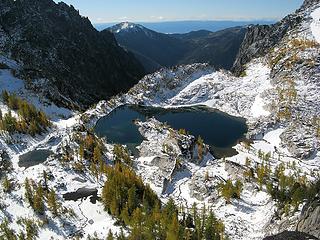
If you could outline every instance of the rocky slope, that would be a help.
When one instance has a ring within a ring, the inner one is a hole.
[[[319,196],[312,201],[306,204],[302,210],[302,212],[297,226],[297,230],[303,232],[307,233],[318,238],[320,238],[320,200]]]
[[[125,95],[114,99],[114,103],[135,103],[166,107],[174,107],[203,104],[213,108],[217,108],[230,114],[247,118],[250,129],[248,134],[254,141],[254,147],[255,151],[263,149],[279,156],[273,160],[274,168],[282,162],[288,164],[288,162],[298,164],[308,177],[309,181],[314,181],[319,175],[319,117],[320,113],[319,104],[319,43],[319,13],[320,3],[316,1],[305,1],[301,8],[278,23],[270,27],[251,27],[244,42],[235,67],[235,72],[241,73],[242,77],[235,77],[224,71],[215,72],[206,65],[191,65],[162,70],[144,78]],[[253,208],[251,217],[256,219],[256,225],[259,218],[253,214],[265,214],[264,209],[271,215],[266,215],[255,230],[250,229],[248,220],[240,214],[239,210],[231,213],[230,208],[221,206],[210,194],[215,190],[202,191],[194,196],[205,196],[209,198],[212,205],[217,208],[217,215],[223,217],[227,225],[227,230],[234,239],[261,239],[261,236],[276,234],[285,230],[296,230],[300,218],[306,220],[308,228],[299,227],[298,230],[311,234],[317,234],[318,224],[317,219],[318,207],[311,208],[300,217],[301,205],[298,212],[293,212],[287,215],[274,209],[270,199],[263,203],[256,199],[250,203],[262,209]],[[175,180],[173,190],[170,194],[179,202],[197,202],[190,193],[195,189],[201,189],[205,180],[192,171],[192,176],[177,174]],[[228,160],[239,164],[238,171],[243,166],[244,158],[255,159],[257,152],[247,155],[243,149],[236,147],[240,154]],[[216,165],[212,169],[207,165],[208,172],[214,176],[222,176],[223,172],[215,173],[220,168]],[[97,108],[95,114],[104,114],[104,103]],[[191,178],[197,184],[192,188]],[[236,216],[235,218],[229,216],[227,212]],[[254,232],[262,235],[249,235]],[[245,187],[250,189],[249,184]],[[201,170],[205,171],[206,167]]]
[[[238,55],[234,63],[233,67],[233,71],[238,75],[244,70],[244,65],[250,62],[252,59],[266,55],[272,47],[276,46],[290,30],[294,29],[302,21],[302,17],[300,15],[306,5],[306,2],[303,7],[295,13],[287,16],[279,22],[272,25],[252,25],[248,27],[248,30],[241,45]]]
[[[157,106],[165,108],[195,105],[205,105],[211,108],[217,108],[229,114],[246,118],[249,126],[248,137],[251,141],[239,143],[234,147],[238,154],[224,159],[214,159],[210,152],[205,151],[200,160],[195,136],[190,136],[152,118],[145,121],[134,121],[145,140],[138,146],[139,156],[131,156],[132,167],[157,194],[164,204],[170,198],[189,212],[193,205],[209,207],[224,224],[226,234],[230,239],[259,240],[272,235],[268,239],[312,239],[319,234],[319,199],[316,195],[307,201],[306,191],[302,192],[301,200],[294,204],[292,197],[284,205],[271,190],[284,189],[284,194],[290,196],[291,190],[303,185],[309,186],[320,177],[319,130],[319,69],[320,33],[319,29],[320,5],[317,1],[307,1],[297,13],[302,21],[285,34],[265,55],[251,60],[246,64],[244,74],[239,78],[224,70],[216,71],[207,64],[182,65],[171,69],[163,69],[145,77],[125,94],[120,94],[107,101],[102,101],[82,114],[73,113],[64,108],[60,108],[26,88],[23,81],[13,74],[23,66],[9,58],[0,58],[6,67],[0,68],[0,89],[14,93],[43,110],[51,119],[52,127],[42,135],[10,134],[2,130],[0,136],[0,165],[2,176],[0,207],[0,220],[16,232],[25,231],[24,219],[30,219],[38,224],[38,239],[49,239],[86,238],[105,239],[108,232],[119,233],[121,228],[114,217],[107,213],[99,199],[95,204],[88,199],[69,201],[62,197],[67,193],[74,193],[80,188],[94,189],[101,196],[102,187],[106,179],[105,175],[98,175],[89,158],[90,149],[81,154],[81,140],[96,141],[102,146],[101,158],[110,167],[117,160],[114,153],[115,145],[106,139],[97,139],[90,130],[97,120],[123,104],[139,104]],[[47,203],[44,203],[44,215],[37,214],[26,199],[25,181],[26,177],[40,184],[41,188],[55,189],[62,215],[54,216]],[[22,155],[41,149],[52,150],[52,155],[43,162],[26,168],[18,164]],[[222,195],[221,185],[228,183],[234,184],[241,181],[241,193],[228,199]],[[8,113],[8,106],[0,99],[1,112]],[[7,192],[4,176],[12,182],[12,188]],[[124,235],[131,230],[124,228]],[[12,111],[15,117],[18,112]]]
[[[266,240],[310,240],[315,239],[313,240],[319,239],[311,235],[305,233],[292,231],[285,231],[285,232],[278,234],[274,236],[270,236],[263,239]]]
[[[57,103],[65,105],[81,107],[87,106],[118,93],[126,91],[132,86],[143,76],[144,70],[132,55],[119,48],[113,34],[101,34],[95,30],[88,19],[80,16],[78,11],[71,6],[61,3],[56,4],[51,0],[34,0],[30,1],[22,0],[15,1],[11,0],[6,0],[0,2],[0,48],[2,53],[21,64],[18,74],[25,80],[31,89],[44,91],[45,95]]]

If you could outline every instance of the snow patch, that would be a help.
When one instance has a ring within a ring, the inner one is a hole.
[[[273,131],[268,132],[264,137],[263,139],[265,140],[271,145],[275,147],[279,148],[281,143],[281,139],[280,136],[285,130],[284,128],[280,128],[278,129],[277,129]]]
[[[318,43],[320,43],[320,8],[316,9],[311,15],[312,19],[313,17],[313,22],[311,24],[311,30],[313,35]]]

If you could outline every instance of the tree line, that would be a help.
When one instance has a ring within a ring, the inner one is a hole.
[[[141,178],[129,167],[118,161],[114,166],[107,166],[107,180],[104,185],[102,195],[102,201],[106,210],[110,214],[118,219],[118,224],[131,229],[128,237],[120,236],[116,237],[109,233],[108,239],[127,239],[131,240],[140,239],[152,239],[174,240],[185,239],[196,240],[200,239],[213,240],[219,240],[224,238],[224,226],[222,222],[216,218],[213,212],[204,207],[201,212],[197,208],[195,204],[190,211],[185,211],[181,206],[180,210],[171,198],[164,206],[157,195],[153,192],[149,186],[144,184]]]
[[[5,89],[2,93],[2,99],[5,104],[9,107],[10,111],[4,114],[3,115],[0,109],[0,129],[12,133],[18,132],[19,133],[29,134],[34,137],[36,134],[40,134],[47,130],[47,128],[51,126],[51,122],[43,111],[37,110],[35,106],[20,98],[14,94],[10,94]],[[14,117],[11,112],[12,110],[17,112],[18,118]]]

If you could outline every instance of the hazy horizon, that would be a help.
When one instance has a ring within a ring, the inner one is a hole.
[[[214,20],[216,19],[210,20],[211,19],[205,20],[198,20],[194,19],[190,20],[187,19],[183,20],[175,20],[155,21],[135,21],[125,20],[121,21],[101,22],[92,22],[93,25],[110,24],[116,25],[117,24],[125,22],[133,23],[138,24],[145,24],[143,23],[150,24],[161,24],[170,23],[189,22],[236,22],[234,23],[241,22],[276,22],[282,19],[261,19],[257,18],[259,19],[242,19],[244,20],[238,19],[220,19]]]
[[[152,22],[135,22],[133,23],[142,25],[147,28],[157,32],[173,34],[174,33],[182,34],[183,33],[187,33],[193,31],[205,30],[214,32],[228,28],[240,26],[245,26],[251,24],[271,24],[276,21],[257,20],[253,21],[246,20],[248,21],[222,21],[224,20],[213,21],[199,20],[201,21],[193,20],[189,21],[185,20],[183,21],[174,21]],[[122,22],[113,22],[111,23],[93,23],[93,25],[96,29],[100,31],[118,24]]]
[[[301,6],[304,0],[271,0],[267,1],[263,0],[228,0],[224,1],[216,0],[177,0],[173,1],[167,0],[158,1],[152,0],[139,0],[135,1],[125,0],[111,0],[107,1],[93,0],[89,1],[85,0],[64,0],[63,2],[72,5],[79,10],[81,15],[89,18],[93,24],[108,23],[116,23],[125,21],[134,22],[148,22],[152,23],[180,21],[246,21],[268,20],[277,21]],[[57,3],[61,0],[55,0]]]

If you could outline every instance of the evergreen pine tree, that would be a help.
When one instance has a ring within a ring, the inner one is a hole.
[[[57,197],[55,192],[53,188],[50,192],[49,190],[47,202],[49,210],[51,211],[54,216],[57,216],[58,215],[58,211],[59,205],[58,207]]]
[[[83,144],[80,144],[79,149],[79,154],[80,160],[83,160],[84,158],[84,148]]]
[[[265,169],[264,165],[260,165],[262,166],[258,166],[257,169],[257,179],[259,186],[260,190],[262,190],[262,186],[264,182],[265,174]]]
[[[216,219],[212,211],[211,210],[206,218],[205,224],[204,237],[206,240],[210,240],[219,239],[218,237],[217,239],[217,232],[215,228],[215,225]]]
[[[143,216],[142,212],[140,208],[138,208],[134,210],[131,220],[132,231],[130,237],[128,238],[134,240],[137,239],[143,239]]]
[[[98,182],[99,174],[98,176],[98,171],[96,163],[92,162],[90,164],[90,169],[91,173],[97,180]]]
[[[33,119],[30,123],[29,127],[28,132],[31,136],[35,136],[38,132],[39,134],[39,128],[37,122],[34,120]]]
[[[93,161],[96,165],[98,163],[102,160],[102,156],[101,151],[99,146],[95,146],[97,147],[94,147],[93,160]]]
[[[221,194],[229,205],[230,201],[231,203],[231,199],[233,195],[233,185],[231,180],[230,179],[226,181],[226,183],[221,185],[219,189],[219,190]]]
[[[8,104],[9,98],[9,93],[5,90],[3,90],[2,93],[2,98],[4,102],[4,103]]]
[[[203,159],[204,149],[204,142],[202,138],[200,137],[202,136],[198,136],[197,142],[198,156],[199,161],[201,161]]]
[[[0,239],[13,240],[17,240],[16,234],[15,234],[14,230],[10,229],[9,225],[9,221],[6,219],[2,221],[0,225]]]
[[[40,182],[37,186],[35,193],[33,197],[33,207],[36,212],[40,214],[43,214],[44,212],[44,207],[43,194],[43,190],[41,185]]]
[[[175,214],[172,219],[172,221],[168,228],[166,240],[177,240],[181,239],[179,237],[179,223],[177,217],[177,215]]]
[[[111,230],[109,230],[107,238],[107,240],[114,240],[114,238],[113,234]]]
[[[2,182],[3,190],[6,194],[7,193],[11,192],[13,185],[10,179],[7,178],[7,176],[4,176],[4,178]]]
[[[29,180],[29,179],[26,178],[24,183],[25,191],[25,197],[30,205],[32,206],[33,204],[33,195]]]
[[[239,199],[240,199],[242,190],[243,190],[243,183],[239,180],[237,180],[235,184],[235,197]]]
[[[136,190],[135,186],[133,186],[129,189],[128,194],[128,208],[130,213],[131,213],[136,209],[137,205],[136,203],[137,199],[136,194]]]
[[[117,198],[114,197],[111,202],[110,207],[111,214],[117,217],[119,216],[119,207],[118,203]]]
[[[120,219],[122,219],[125,225],[130,225],[130,219],[128,207],[127,205],[121,210]]]

